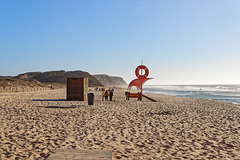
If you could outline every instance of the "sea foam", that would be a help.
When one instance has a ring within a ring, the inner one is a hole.
[[[146,93],[166,94],[168,95],[180,97],[184,97],[199,98],[208,99],[225,102],[237,104],[240,104],[240,85],[147,85],[143,88],[143,92]]]

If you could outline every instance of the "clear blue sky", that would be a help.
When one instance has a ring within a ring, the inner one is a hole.
[[[15,75],[26,72],[60,70],[81,70],[89,72],[91,74],[105,74],[123,77],[128,84],[135,77],[134,71],[136,67],[143,61],[150,71],[150,77],[155,78],[145,84],[230,84],[228,83],[240,84],[240,0],[37,0],[0,0],[0,75],[4,76],[9,75]]]

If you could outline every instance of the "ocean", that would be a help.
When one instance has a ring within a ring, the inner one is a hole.
[[[143,93],[157,93],[169,95],[179,97],[186,97],[197,98],[208,99],[212,100],[219,101],[236,104],[240,104],[240,85],[145,85],[147,86],[143,86]]]

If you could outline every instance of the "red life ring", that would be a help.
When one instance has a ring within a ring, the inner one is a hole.
[[[144,79],[145,78],[149,75],[149,71],[147,67],[143,65],[141,65],[137,67],[135,71],[135,75],[140,79]],[[140,69],[142,69],[146,72],[145,73],[144,75],[140,75],[139,73]]]

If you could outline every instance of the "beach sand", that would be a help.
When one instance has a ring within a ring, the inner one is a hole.
[[[165,95],[150,95],[150,97],[155,99],[159,102],[152,102],[146,99],[139,101],[135,99],[125,100],[124,89],[116,89],[113,97],[113,101],[101,101],[101,91],[93,91],[95,100],[93,106],[88,106],[87,102],[75,101],[66,101],[66,93],[65,89],[60,90],[53,90],[19,93],[0,93],[0,159],[44,159],[56,149],[66,147],[76,149],[103,150],[111,150],[113,159],[178,159],[240,159],[240,109],[239,105],[231,104],[209,100],[186,98],[178,98]],[[86,132],[82,133],[86,126]],[[63,142],[69,142],[65,146]]]

